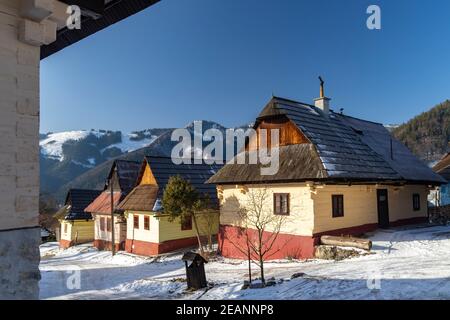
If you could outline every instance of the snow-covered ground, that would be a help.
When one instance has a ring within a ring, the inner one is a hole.
[[[276,261],[266,263],[266,278],[275,277],[277,285],[260,289],[241,290],[243,282],[247,277],[247,263],[238,260],[222,259],[206,264],[207,279],[211,284],[210,289],[193,292],[186,292],[185,274],[184,265],[180,259],[182,254],[174,254],[156,258],[144,258],[122,252],[112,258],[110,252],[100,252],[88,245],[83,245],[63,251],[59,250],[56,243],[48,243],[41,246],[41,299],[252,299],[450,299],[450,227],[434,226],[416,226],[407,228],[378,231],[370,236],[373,241],[373,254],[366,255],[337,262],[313,260],[309,261]],[[304,272],[303,276],[291,280],[291,275]],[[254,276],[258,276],[257,267],[253,266]]]

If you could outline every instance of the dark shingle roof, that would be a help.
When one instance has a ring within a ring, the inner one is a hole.
[[[443,183],[442,179],[419,160],[404,146],[392,137],[383,125],[350,117],[332,112],[327,117],[318,107],[285,99],[274,97],[261,112],[255,125],[265,118],[274,117],[285,117],[294,123],[309,140],[314,148],[308,149],[317,155],[324,170],[320,175],[316,175],[318,180],[371,181],[404,181],[422,183]],[[229,177],[225,177],[223,170],[229,170],[227,165],[218,174],[208,181],[214,183],[253,182],[260,181],[259,179],[242,181],[242,177],[233,173],[236,169],[228,172]],[[293,171],[290,180],[306,180],[315,175],[300,168],[303,164],[299,159],[295,159],[295,165],[289,169]],[[280,157],[291,157],[295,151],[281,151]],[[283,173],[281,177],[273,176],[270,181],[283,180]],[[281,168],[282,173],[287,168]],[[391,140],[392,142],[392,157],[391,154]],[[283,164],[285,159],[280,159]]]
[[[150,185],[139,185],[132,190],[119,205],[118,208],[122,210],[155,211],[155,202],[163,197],[164,189],[168,182],[170,177],[179,175],[190,183],[201,195],[206,194],[214,207],[218,207],[218,200],[215,185],[204,183],[217,172],[223,166],[214,164],[210,165],[203,162],[200,164],[173,164],[171,157],[147,156],[142,165],[140,175],[141,176],[147,164],[149,165],[158,186]]]
[[[141,167],[141,162],[122,160],[115,160],[113,165],[108,176],[108,180],[111,179],[112,174],[115,168],[116,169],[118,180],[118,184],[124,198],[135,186],[137,178]]]
[[[91,213],[83,211],[93,200],[99,196],[101,192],[100,190],[78,189],[70,189],[66,197],[65,205],[71,207],[68,207],[68,213],[65,217],[66,220],[73,220],[92,219]]]
[[[223,166],[215,164],[210,165],[203,162],[200,164],[181,164],[177,165],[173,163],[171,157],[163,157],[147,156],[146,160],[150,167],[159,187],[158,197],[162,197],[165,187],[170,177],[178,175],[189,182],[199,193],[209,195],[210,199],[215,200],[217,199],[216,189],[214,185],[206,184],[204,183],[217,172]]]

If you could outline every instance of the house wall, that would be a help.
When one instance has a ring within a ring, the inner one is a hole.
[[[65,248],[72,246],[72,245],[90,242],[94,240],[94,220],[75,220],[71,221],[63,220],[61,222],[61,232],[60,247]],[[67,232],[64,232],[64,226],[67,225]]]
[[[159,219],[159,242],[161,243],[165,241],[172,240],[187,238],[196,237],[194,222],[191,230],[181,230],[181,224],[179,220],[177,220],[170,222],[167,216],[161,216]],[[204,215],[198,215],[197,221],[200,235],[204,236],[208,234],[208,228],[211,228],[212,234],[216,235],[218,233],[219,225],[219,215],[211,212],[212,216],[207,217]],[[212,223],[211,227],[207,226]]]
[[[360,227],[361,232],[371,229],[377,228],[378,222],[377,199],[377,189],[388,189],[389,219],[392,225],[404,222],[408,220],[427,217],[427,198],[429,190],[428,186],[418,185],[409,185],[400,187],[390,186],[359,185],[351,186],[328,185],[321,188],[316,188],[317,192],[312,196],[314,203],[314,234],[319,234],[327,231],[344,229],[356,227]],[[344,217],[332,217],[332,209],[331,196],[334,194],[340,194],[344,195]],[[412,198],[414,193],[420,194],[421,205],[419,211],[414,211]]]
[[[439,205],[443,206],[448,205],[450,205],[450,184],[445,184],[447,185],[442,185],[439,189]]]
[[[155,217],[155,216],[150,213],[140,212],[132,211],[134,212],[126,212],[127,220],[127,239],[131,239],[135,240],[155,243],[159,243],[159,221]],[[150,230],[144,230],[144,216],[150,216]],[[133,225],[135,215],[139,217],[139,229],[134,228],[134,223]]]
[[[377,189],[388,189],[389,217],[392,226],[425,221],[427,216],[427,197],[429,190],[428,186],[418,185],[410,185],[399,187],[390,186],[360,185],[349,186],[339,185],[324,185],[311,188],[305,184],[278,184],[262,186],[222,186],[218,187],[219,196],[221,203],[219,242],[219,248],[225,256],[237,258],[245,258],[242,249],[246,247],[242,234],[239,230],[242,225],[238,213],[239,208],[248,205],[248,195],[255,190],[267,188],[268,194],[265,207],[267,214],[273,214],[273,193],[290,193],[290,214],[280,231],[279,239],[269,255],[271,259],[291,257],[311,258],[314,253],[314,245],[318,244],[320,236],[325,233],[330,234],[354,235],[378,229]],[[344,216],[332,218],[332,198],[333,194],[344,195]],[[419,194],[421,203],[419,212],[413,210],[413,193]],[[266,236],[275,231],[269,227]]]
[[[167,216],[157,216],[153,213],[147,212],[127,212],[127,230],[126,251],[144,255],[154,255],[179,249],[185,247],[189,247],[197,244],[197,240],[194,225],[192,230],[181,230],[181,225],[179,220],[170,222]],[[201,235],[207,235],[207,226],[209,220],[200,215],[198,219],[199,230]],[[214,235],[218,234],[219,222],[218,214],[215,214],[215,218],[211,223],[215,224],[212,230]],[[144,230],[144,216],[150,216],[150,230]],[[134,229],[134,216],[139,216],[139,229]]]
[[[105,230],[102,231],[100,227],[100,218],[110,218],[110,215],[99,214],[93,213],[94,221],[94,246],[101,250],[106,249],[110,250],[112,241],[112,234],[109,230],[108,232],[105,223]],[[117,249],[123,249],[123,246],[120,244],[124,244],[126,237],[127,227],[126,223],[116,223],[122,218],[115,217],[115,243]],[[105,221],[108,223],[108,220]]]
[[[292,184],[260,185],[248,186],[249,191],[247,192],[240,186],[221,186],[221,191],[219,191],[219,197],[221,200],[220,224],[236,226],[240,225],[240,218],[238,212],[240,207],[244,207],[249,204],[248,193],[254,190],[260,190],[267,189],[266,206],[267,213],[273,214],[273,193],[290,193],[290,213],[281,229],[281,233],[305,236],[313,236],[314,218],[313,212],[314,206],[309,187],[304,184],[290,183]],[[266,231],[274,231],[270,229]]]
[[[427,218],[428,214],[428,208],[427,199],[430,189],[428,186],[422,185],[410,185],[398,188],[394,187],[390,187],[388,192],[389,206],[389,216],[391,225],[402,224],[408,220],[415,221],[415,220],[420,221],[420,218],[423,222]],[[420,195],[420,211],[413,211],[413,194],[416,193]]]
[[[322,233],[326,231],[344,229],[360,226],[368,225],[376,228],[378,221],[378,216],[376,196],[376,190],[375,186],[358,185],[352,186],[327,185],[322,187],[318,187],[312,195],[314,203],[314,234]],[[344,217],[332,217],[332,195],[344,195]]]

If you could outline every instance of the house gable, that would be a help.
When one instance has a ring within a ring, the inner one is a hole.
[[[285,116],[274,116],[258,121],[255,125],[256,135],[251,136],[248,143],[247,142],[246,151],[252,151],[257,150],[261,147],[262,141],[260,134],[262,129],[266,129],[267,139],[267,145],[262,145],[263,148],[270,147],[275,145],[271,140],[271,130],[279,130],[279,146],[286,146],[290,145],[310,143],[309,139],[308,139],[294,123]]]
[[[138,181],[138,185],[158,185],[158,184],[155,178],[148,162],[146,161],[144,161],[144,170],[141,177],[139,183]]]

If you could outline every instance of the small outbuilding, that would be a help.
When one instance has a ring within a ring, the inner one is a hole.
[[[188,289],[199,289],[203,288],[207,286],[204,264],[208,262],[200,254],[193,252],[186,252],[181,259],[185,262],[187,282]]]

